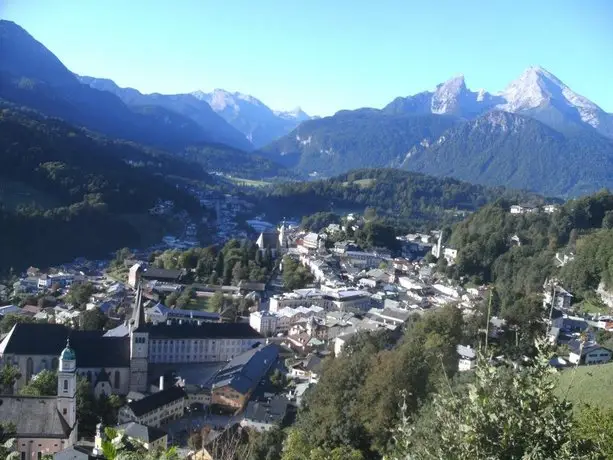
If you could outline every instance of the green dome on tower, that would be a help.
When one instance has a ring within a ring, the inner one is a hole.
[[[74,350],[70,347],[69,338],[67,341],[66,347],[62,352],[60,356],[60,360],[63,361],[76,361],[76,356]]]

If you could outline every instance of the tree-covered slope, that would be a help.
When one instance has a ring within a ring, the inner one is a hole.
[[[103,256],[117,247],[140,244],[141,232],[146,229],[133,227],[123,216],[146,214],[158,199],[174,201],[177,208],[197,215],[201,212],[198,202],[166,181],[162,173],[207,180],[207,175],[197,166],[127,143],[100,138],[57,119],[48,119],[34,113],[3,106],[0,110],[0,197],[15,196],[22,190],[34,191],[46,198],[45,208],[30,194],[19,203],[0,202],[0,217],[3,237],[0,241],[0,271],[11,267],[18,269],[31,264],[43,265],[65,261],[77,256]]]
[[[400,115],[386,115],[375,109],[364,109],[356,111],[342,111],[333,116],[304,122],[289,134],[262,149],[261,152],[274,160],[294,169],[298,172],[307,174],[314,173],[325,176],[342,173],[352,169],[368,167],[387,167],[399,165],[411,148],[426,138],[437,137],[456,122],[452,117],[430,115],[422,116]]]
[[[493,188],[476,185],[449,178],[438,178],[421,174],[394,169],[365,169],[350,172],[329,179],[307,182],[294,182],[279,184],[263,191],[257,192],[261,199],[261,205],[272,215],[279,217],[299,217],[321,211],[355,211],[362,212],[367,207],[375,207],[380,217],[386,217],[400,222],[414,224],[428,222],[439,222],[447,216],[453,217],[456,211],[474,211],[488,202],[503,197],[520,200],[527,199],[543,199],[533,194],[512,191],[501,188]]]
[[[562,134],[531,118],[504,112],[492,112],[474,120],[463,123],[449,130],[437,139],[431,139],[428,146],[415,149],[404,164],[408,169],[438,176],[451,176],[462,180],[489,185],[498,185],[531,190],[549,195],[574,196],[593,192],[601,188],[613,186],[613,142],[591,130],[587,130],[570,134]]]
[[[97,90],[79,82],[76,76],[65,67],[57,57],[20,27],[13,22],[0,20],[0,46],[2,57],[0,61],[0,98],[21,105],[33,108],[51,116],[59,117],[71,123],[115,137],[167,148],[178,148],[197,142],[222,142],[241,147],[246,146],[244,137],[213,112],[210,117],[217,123],[205,129],[192,119],[161,105],[151,104],[133,109],[109,92]],[[218,127],[225,127],[237,135],[236,142]]]

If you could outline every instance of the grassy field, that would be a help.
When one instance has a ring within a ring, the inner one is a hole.
[[[266,186],[271,185],[271,182],[267,182],[262,180],[255,180],[236,177],[232,177],[226,176],[227,179],[232,182],[236,184],[241,186],[258,187],[262,187]]]
[[[564,370],[560,373],[557,392],[559,397],[567,397],[575,406],[579,406],[583,403],[606,408],[613,408],[613,393],[610,388],[613,388],[613,363],[598,365],[580,366],[576,369],[570,368]]]
[[[217,312],[209,307],[208,297],[197,297],[191,300],[189,304],[186,307],[186,309],[193,310],[202,311],[206,311],[214,313]]]
[[[346,182],[342,183],[346,186],[350,185],[356,185],[360,187],[361,188],[368,188],[372,187],[375,183],[375,179],[369,178],[365,179],[361,179],[350,182]]]
[[[591,314],[611,314],[611,309],[597,299],[586,299],[574,306],[581,312]]]

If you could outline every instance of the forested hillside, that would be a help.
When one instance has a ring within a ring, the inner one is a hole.
[[[569,201],[552,214],[543,213],[518,215],[509,213],[510,202],[502,200],[488,205],[455,226],[447,243],[459,250],[455,265],[443,269],[453,278],[469,280],[475,283],[493,283],[495,290],[493,298],[493,313],[502,316],[526,334],[536,334],[541,331],[542,297],[543,284],[546,278],[559,278],[567,288],[572,290],[576,300],[581,300],[585,296],[594,296],[593,291],[601,280],[610,283],[609,262],[611,258],[609,229],[613,221],[613,195],[606,190],[593,195]],[[571,253],[576,251],[578,256],[561,270],[555,266],[555,253]],[[520,246],[510,239],[515,236],[519,237]]]
[[[282,178],[287,179],[295,176],[295,174],[279,164],[263,156],[246,152],[221,144],[202,144],[190,146],[178,153],[179,156],[191,162],[200,164],[204,170],[211,173],[215,172],[219,172],[224,174],[247,179],[265,179]]]
[[[463,180],[492,186],[503,184],[508,187],[525,189],[549,195],[573,197],[588,193],[593,193],[600,188],[613,186],[613,178],[610,173],[613,169],[613,141],[592,130],[577,131],[561,133],[536,120],[519,115],[502,112],[492,112],[474,120],[466,122],[447,131],[438,139],[431,139],[428,148],[418,146],[404,164],[407,169],[440,176],[454,177]]]
[[[34,113],[3,105],[0,116],[0,169],[3,237],[0,243],[0,269],[19,268],[33,264],[43,265],[65,261],[77,256],[101,256],[118,247],[140,244],[140,229],[132,227],[122,216],[146,213],[159,199],[173,200],[177,208],[196,214],[201,212],[198,202],[166,181],[158,172],[206,180],[207,176],[199,167],[142,149],[134,145],[101,138],[56,119],[48,119]]]
[[[544,199],[533,194],[497,188],[490,188],[448,178],[437,178],[416,173],[392,169],[363,169],[340,175],[331,179],[308,182],[291,182],[277,185],[272,188],[255,192],[263,207],[272,218],[293,217],[300,217],[322,211],[334,211],[338,212],[351,211],[363,212],[366,207],[375,207],[379,217],[386,218],[405,225],[439,224],[443,220],[456,220],[465,212],[474,211],[485,204],[500,197],[519,200],[534,200],[539,203]]]
[[[437,138],[457,121],[453,117],[437,116],[386,115],[375,109],[363,109],[356,111],[342,111],[330,117],[303,122],[292,132],[262,149],[261,153],[303,174],[316,173],[325,176],[343,173],[352,169],[370,167],[388,167],[400,165],[411,147],[428,138]]]

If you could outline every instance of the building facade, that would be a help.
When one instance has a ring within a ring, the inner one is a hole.
[[[76,367],[76,355],[68,342],[59,358],[58,373],[57,396],[0,396],[0,420],[12,422],[15,426],[16,449],[24,460],[39,460],[45,455],[54,454],[74,445],[78,435],[78,425],[76,411],[77,404],[76,393],[77,380]]]
[[[260,334],[265,337],[269,337],[275,334],[277,330],[277,316],[273,313],[262,311],[258,311],[250,314],[249,325]]]

